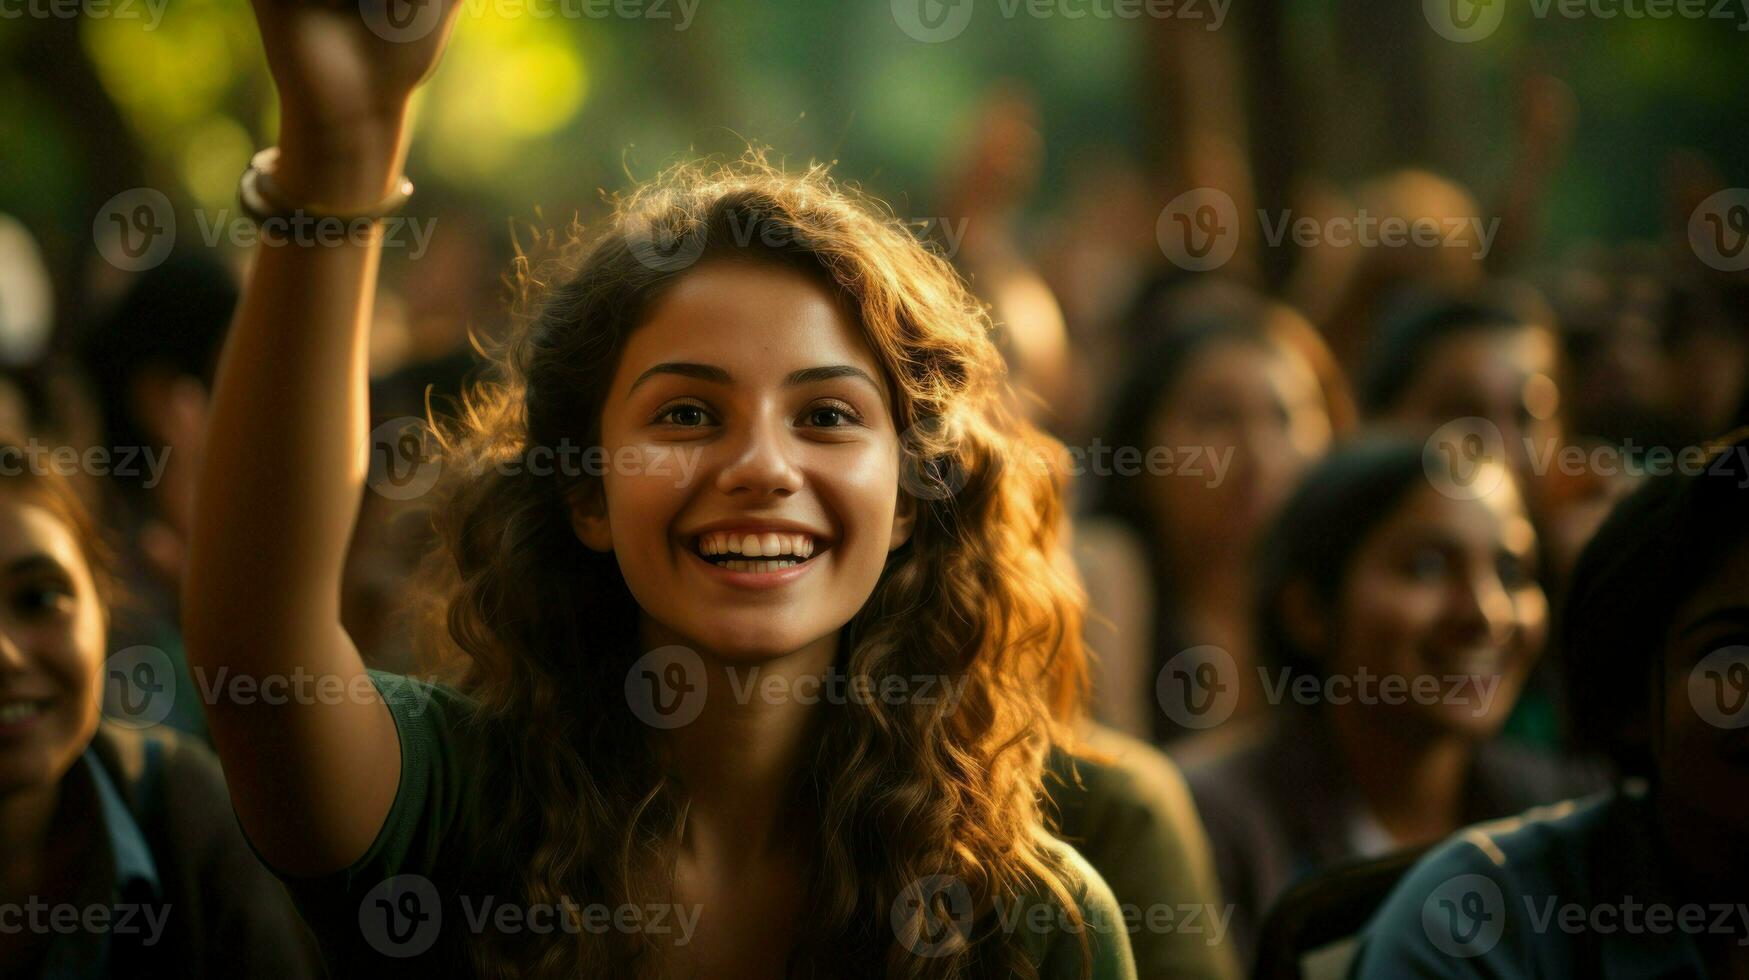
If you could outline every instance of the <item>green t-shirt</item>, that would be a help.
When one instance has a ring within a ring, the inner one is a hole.
[[[1242,974],[1227,932],[1234,908],[1222,899],[1210,845],[1183,777],[1167,757],[1146,744],[1110,729],[1090,724],[1083,733],[1076,756],[1054,748],[1049,760],[1046,788],[1050,806],[1059,819],[1059,833],[1104,876],[1120,903],[1139,976],[1145,980],[1235,980]]]
[[[565,919],[552,910],[518,908],[489,895],[472,894],[463,876],[470,821],[492,819],[490,801],[479,800],[465,724],[474,704],[452,688],[373,670],[370,675],[391,710],[400,738],[402,762],[398,792],[378,836],[367,851],[348,869],[318,877],[281,876],[320,943],[334,977],[470,976],[469,937],[488,930],[515,929],[538,943]],[[1047,844],[1076,878],[1092,959],[1092,980],[1136,980],[1135,968],[1118,905],[1105,881],[1071,847],[1047,836]],[[1082,945],[1046,900],[1023,901],[997,917],[1019,933],[1043,980],[1072,980],[1081,976]],[[680,931],[688,928],[685,910],[629,906],[581,909],[578,928],[593,931],[621,928]],[[930,939],[952,941],[940,929],[911,936],[914,951],[928,956]]]

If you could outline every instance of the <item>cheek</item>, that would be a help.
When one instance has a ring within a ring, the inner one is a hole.
[[[838,520],[845,562],[863,570],[872,566],[877,572],[884,565],[891,542],[899,485],[897,461],[888,459],[879,452],[872,451],[850,458],[821,459],[812,471],[813,485],[826,511]]]
[[[1438,599],[1427,591],[1387,575],[1357,576],[1348,587],[1337,654],[1351,670],[1364,664],[1373,672],[1414,673],[1415,649],[1438,620]]]
[[[1542,653],[1547,639],[1549,626],[1549,603],[1541,588],[1525,588],[1516,595],[1514,607],[1517,627],[1515,637],[1519,647],[1528,654],[1534,655]]]

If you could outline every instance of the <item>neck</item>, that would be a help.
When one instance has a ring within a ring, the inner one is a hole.
[[[1249,598],[1249,580],[1244,563],[1232,558],[1243,549],[1222,546],[1218,548],[1180,547],[1171,549],[1169,558],[1174,590],[1184,597],[1185,606],[1224,618],[1230,615],[1242,617]]]
[[[727,659],[699,649],[709,682],[702,712],[691,723],[660,733],[660,749],[684,787],[688,802],[681,857],[705,858],[714,864],[750,864],[795,851],[796,835],[791,804],[796,774],[803,764],[817,705],[809,694],[823,689],[798,680],[825,677],[836,659],[837,631],[798,651],[761,662]],[[646,649],[681,641],[657,635],[661,629],[646,624]]]
[[[1399,719],[1380,718],[1376,705],[1330,705],[1326,707],[1343,766],[1368,810],[1399,843],[1406,846],[1438,839],[1458,828],[1463,822],[1463,799],[1473,756],[1473,746],[1461,736],[1430,734],[1414,725],[1403,725]]]

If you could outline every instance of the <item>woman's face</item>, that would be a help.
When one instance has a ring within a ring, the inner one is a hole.
[[[90,570],[72,531],[48,510],[16,493],[0,492],[0,794],[48,786],[58,781],[83,752],[96,731],[100,710],[105,632],[104,614]]]
[[[626,342],[603,408],[605,519],[583,502],[575,525],[586,546],[614,552],[627,584],[662,640],[734,660],[759,660],[792,653],[835,633],[862,607],[877,583],[890,552],[904,543],[911,529],[899,490],[899,440],[883,370],[832,292],[802,273],[770,266],[723,262],[702,264],[675,283]]]
[[[1662,790],[1678,798],[1690,809],[1713,816],[1726,826],[1749,828],[1749,542],[1741,544],[1706,583],[1678,609],[1668,633],[1662,659],[1665,703],[1655,739],[1656,761]]]
[[[1368,707],[1368,711],[1402,719],[1404,710],[1424,728],[1478,738],[1492,736],[1506,719],[1545,640],[1548,603],[1534,573],[1536,538],[1513,480],[1499,479],[1493,492],[1473,500],[1457,500],[1421,483],[1396,510],[1369,533],[1355,555],[1343,588],[1329,656],[1330,674],[1355,678],[1370,675],[1377,686],[1389,682],[1400,692],[1396,706]]]
[[[1331,440],[1331,424],[1317,377],[1302,357],[1272,344],[1244,341],[1217,341],[1193,356],[1154,414],[1144,455],[1157,446],[1169,449],[1176,464],[1194,460],[1195,472],[1176,469],[1171,474],[1149,475],[1153,507],[1176,544],[1213,546],[1218,541],[1243,546],[1277,508],[1306,466],[1326,452]]]
[[[1533,475],[1533,458],[1543,458],[1559,448],[1559,391],[1554,379],[1557,368],[1556,342],[1548,330],[1527,325],[1517,329],[1481,329],[1464,331],[1439,342],[1429,351],[1423,367],[1392,414],[1399,420],[1414,423],[1430,431],[1455,420],[1472,417],[1485,418],[1499,429],[1506,458],[1515,473],[1525,480]]]

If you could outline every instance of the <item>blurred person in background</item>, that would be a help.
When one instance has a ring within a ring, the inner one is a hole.
[[[1084,714],[1086,692],[1058,671],[1055,699],[1060,721],[1075,731],[1072,747],[1054,745],[1047,762],[1045,810],[1055,832],[1082,853],[1111,886],[1119,904],[1138,913],[1126,924],[1139,978],[1237,978],[1238,965],[1225,935],[1226,920],[1209,844],[1181,774],[1166,756],[1145,742],[1091,720]],[[1049,287],[1023,257],[1014,233],[1015,209],[1036,182],[1036,158],[1042,149],[1033,108],[1022,90],[1005,85],[986,99],[978,125],[949,186],[937,234],[960,237],[937,243],[960,249],[952,257],[973,291],[989,306],[1017,410],[1045,427],[1080,426],[1089,393],[1070,389],[1071,360],[1060,311]],[[1072,562],[1064,566],[1066,574],[1077,574]]]
[[[1437,294],[1403,294],[1373,343],[1358,387],[1362,410],[1369,423],[1397,428],[1413,436],[1428,437],[1449,424],[1466,425],[1477,419],[1485,450],[1503,452],[1505,461],[1530,495],[1527,502],[1534,514],[1540,512],[1540,479],[1547,471],[1546,461],[1562,447],[1560,351],[1552,330],[1503,302],[1470,301]]]
[[[1099,654],[1096,706],[1108,723],[1145,739],[1164,742],[1184,731],[1156,702],[1156,678],[1171,658],[1190,646],[1217,645],[1248,666],[1254,645],[1246,603],[1251,590],[1250,547],[1305,467],[1321,456],[1353,420],[1346,387],[1322,341],[1298,313],[1213,279],[1158,297],[1132,332],[1138,342],[1100,438],[1107,453],[1089,453],[1085,466],[1108,469],[1083,476],[1091,510],[1075,526],[1075,552],[1091,598],[1090,644]],[[1263,704],[1256,686],[1242,681],[1236,717],[1248,716]]]
[[[239,832],[217,762],[204,746],[166,729],[150,733],[100,717],[109,609],[120,588],[111,570],[107,543],[64,476],[26,468],[0,479],[0,734],[0,906],[11,910],[0,936],[0,976],[11,978],[234,977],[315,977],[314,949],[283,890],[252,855]],[[0,439],[0,453],[15,461],[23,443]]]
[[[1749,923],[1741,918],[1744,881],[1749,880],[1749,620],[1749,436],[1739,429],[1696,471],[1655,476],[1613,510],[1581,556],[1557,624],[1557,646],[1565,662],[1575,745],[1609,756],[1619,781],[1608,793],[1469,828],[1423,858],[1398,885],[1365,930],[1353,975],[1360,978],[1435,977],[1749,977]],[[1558,925],[1539,918],[1546,909],[1558,916]]]
[[[1191,740],[1175,750],[1213,844],[1224,896],[1238,907],[1231,933],[1247,961],[1254,955],[1258,925],[1276,897],[1299,878],[1341,859],[1377,855],[1439,839],[1464,824],[1561,798],[1588,784],[1548,753],[1495,740],[1544,646],[1548,606],[1537,576],[1537,541],[1518,487],[1499,461],[1489,460],[1478,483],[1460,485],[1416,442],[1369,436],[1336,450],[1308,471],[1257,547],[1255,633],[1271,701],[1269,713],[1238,732]],[[1219,683],[1230,683],[1247,666],[1236,658],[1222,665]]]
[[[1084,423],[1087,393],[1074,382],[1076,353],[1071,349],[1062,308],[1019,241],[1020,212],[1036,190],[1044,148],[1036,108],[1030,94],[1017,82],[1006,82],[993,88],[978,106],[966,144],[957,150],[940,194],[941,209],[934,228],[925,230],[965,277],[972,292],[989,305],[995,328],[994,338],[1010,368],[1010,381],[1019,409],[1041,427],[1061,437]]]
[[[159,265],[140,273],[82,337],[78,352],[102,421],[101,444],[107,447],[113,463],[105,477],[105,522],[119,538],[118,571],[133,599],[116,613],[109,642],[112,651],[144,644],[164,652],[175,673],[175,696],[164,724],[204,736],[205,722],[185,660],[178,623],[178,599],[187,537],[193,521],[194,476],[201,466],[209,408],[210,386],[219,351],[238,302],[239,287],[231,270],[206,252],[177,251]]]

